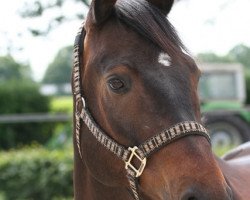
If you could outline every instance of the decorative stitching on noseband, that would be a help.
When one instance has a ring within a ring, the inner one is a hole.
[[[162,146],[169,143],[173,142],[173,141],[190,134],[195,135],[200,135],[205,136],[209,141],[210,139],[209,134],[208,134],[206,129],[200,124],[196,122],[192,121],[185,121],[187,122],[182,122],[177,124],[170,128],[165,130],[158,134],[147,140],[142,144],[138,147],[143,151],[143,155],[146,157],[150,155],[153,152],[158,149]]]
[[[110,137],[100,128],[91,115],[86,106],[84,97],[82,93],[81,84],[81,67],[80,57],[82,49],[81,48],[83,40],[85,36],[84,23],[83,23],[79,30],[75,40],[74,51],[73,80],[73,90],[75,105],[75,111],[74,115],[75,123],[75,139],[77,148],[81,159],[83,159],[81,151],[80,137],[81,121],[83,121],[97,141],[114,154],[119,158],[125,162],[125,168],[127,172],[127,176],[129,184],[135,200],[139,200],[137,178],[142,174],[144,169],[146,165],[146,159],[149,155],[155,151],[159,150],[162,146],[170,143],[178,139],[188,135],[201,135],[207,138],[210,143],[210,138],[205,128],[200,124],[196,122],[192,121],[182,122],[175,125],[170,128],[163,131],[147,140],[142,144],[138,147],[131,147],[127,148],[119,144]],[[138,170],[131,162],[133,158],[137,159],[141,162]]]

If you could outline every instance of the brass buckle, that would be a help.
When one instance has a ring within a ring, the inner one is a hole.
[[[125,162],[125,169],[129,169],[128,168],[132,169],[135,173],[136,174],[135,177],[139,177],[143,172],[144,169],[146,165],[146,158],[141,159],[139,155],[136,152],[136,150],[139,148],[135,146],[136,147],[131,148],[130,146],[128,149],[130,151],[131,151],[130,157],[129,157],[128,161]],[[131,162],[134,156],[141,162],[139,169],[138,169],[134,166],[133,165]]]

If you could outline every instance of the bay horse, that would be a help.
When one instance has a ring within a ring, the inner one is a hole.
[[[80,29],[75,41],[74,56],[74,64],[72,76],[72,86],[74,97],[74,199],[79,200],[203,200],[213,200],[250,199],[250,163],[248,150],[238,150],[223,160],[216,157],[212,153],[209,135],[201,123],[197,87],[200,71],[179,38],[175,30],[166,17],[171,10],[174,0],[93,0],[86,21]]]

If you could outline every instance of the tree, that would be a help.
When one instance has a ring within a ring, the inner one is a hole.
[[[65,47],[60,50],[59,51],[54,60],[48,67],[46,71],[42,82],[44,83],[51,84],[59,84],[70,83],[71,77],[71,72],[72,68],[73,58],[72,51],[73,53],[73,47],[71,46],[67,46],[69,47]]]
[[[248,69],[250,69],[250,48],[242,44],[240,44],[236,46],[228,53],[228,55],[233,58],[232,59],[240,63],[246,67]]]
[[[218,55],[214,53],[210,52],[208,53],[201,53],[197,55],[198,59],[204,62],[214,63],[218,62],[217,63],[225,62],[223,63],[227,62],[226,63],[234,62],[234,61],[229,55],[221,56]]]
[[[242,64],[245,68],[250,70],[250,47],[247,46],[243,44],[239,44],[232,48],[226,55],[222,56],[217,55],[214,53],[209,52],[207,53],[202,53],[198,54],[198,57],[201,61],[206,62],[227,62],[237,62]]]
[[[72,1],[72,0],[54,0],[50,1],[42,0],[32,0],[34,1],[29,1],[29,3],[25,2],[23,6],[24,7],[20,9],[19,13],[21,17],[26,18],[34,18],[45,17],[48,12],[48,11],[52,11],[54,9],[57,13],[58,9],[58,8],[62,8],[66,3]],[[48,22],[48,26],[43,31],[39,28],[30,27],[29,30],[32,34],[34,36],[44,36],[46,35],[52,30],[56,27],[65,22],[69,20],[79,19],[83,19],[84,15],[83,11],[79,13],[76,12],[74,15],[74,18],[65,16],[65,12],[63,15],[59,13],[55,16]],[[76,3],[80,3],[80,5],[88,7],[89,5],[90,0],[73,0]]]
[[[39,0],[30,0],[29,3],[25,2],[23,8],[21,8],[20,15],[24,18],[33,18],[44,17],[46,12],[46,11],[50,11],[54,9],[63,7],[66,3],[71,1],[72,2],[79,3],[87,8],[92,0]],[[30,27],[30,31],[33,35],[34,36],[44,36],[50,32],[53,29],[59,25],[71,19],[64,15],[65,13],[63,14],[59,14],[53,18],[49,23],[48,21],[48,26],[46,29],[42,30],[38,28]],[[220,10],[225,10],[232,2],[232,0],[225,0],[220,6]],[[83,11],[79,12],[81,13],[75,13],[75,18],[78,19],[83,19],[84,17]],[[217,16],[215,16],[212,20],[213,22],[217,20]],[[206,21],[211,21],[210,16],[209,19],[204,20],[204,23],[208,22]],[[180,2],[185,0],[175,0],[176,3]]]
[[[39,89],[39,85],[32,81],[31,76],[31,71],[29,66],[18,63],[10,56],[0,57],[0,115],[18,114],[25,113],[43,113],[49,112],[50,106],[50,100],[48,97],[41,95]],[[21,123],[7,123],[5,124],[0,124],[0,149],[6,149],[16,147],[19,145],[29,144],[34,141],[41,143],[47,142],[51,135],[55,125],[51,124],[37,123],[38,124],[30,123],[25,124]]]
[[[16,62],[9,54],[8,56],[0,57],[0,82],[3,82],[13,80],[31,80],[31,71],[30,66],[21,64]]]

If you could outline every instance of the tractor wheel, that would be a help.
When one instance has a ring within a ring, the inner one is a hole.
[[[214,150],[228,150],[250,140],[250,129],[248,125],[246,123],[236,116],[208,116],[205,123],[209,132],[210,133],[212,146]]]

